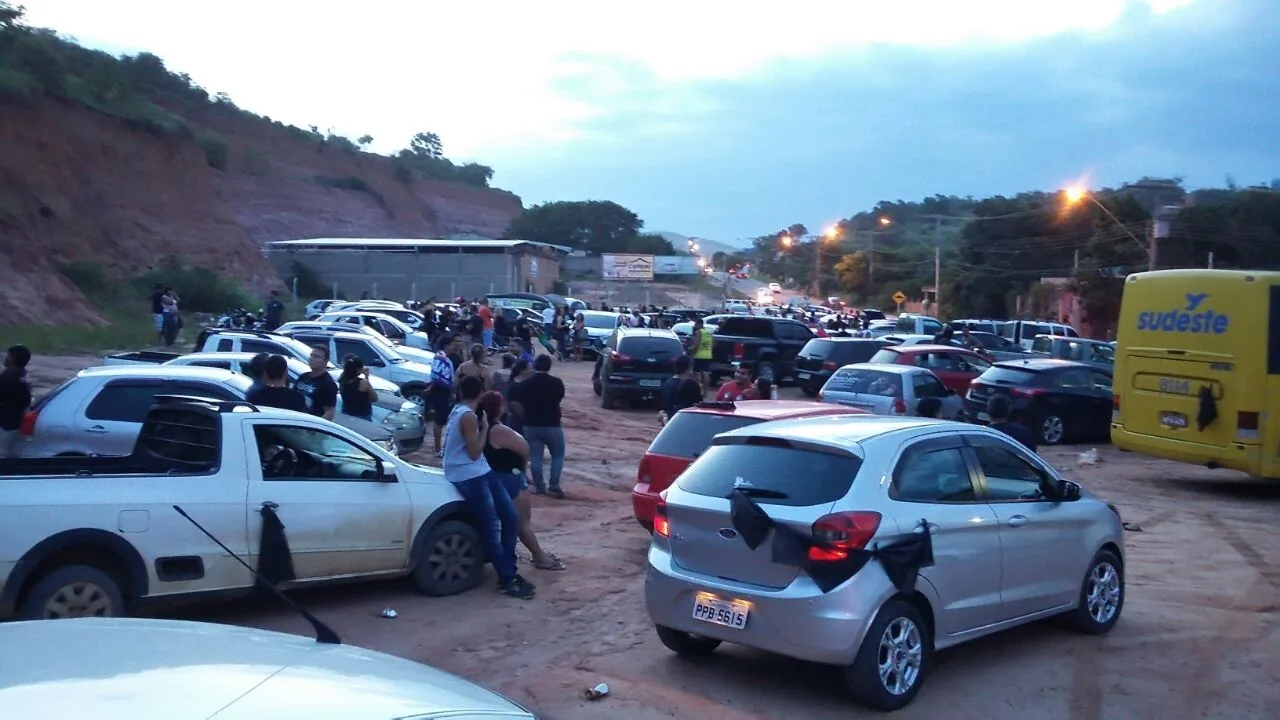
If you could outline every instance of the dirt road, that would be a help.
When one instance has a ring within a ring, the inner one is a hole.
[[[628,495],[638,460],[657,428],[654,410],[602,410],[589,387],[590,365],[561,364],[556,369],[570,387],[564,415],[569,444],[565,484],[568,500],[535,498],[535,519],[543,544],[566,560],[568,572],[523,571],[538,587],[538,597],[529,603],[502,597],[484,588],[459,597],[436,599],[419,596],[398,581],[304,592],[299,599],[340,633],[344,641],[432,664],[482,683],[559,720],[681,718],[846,718],[863,716],[844,698],[837,669],[788,660],[741,648],[725,647],[703,663],[682,662],[660,645],[646,617],[641,590],[648,535],[632,519]],[[1001,720],[1007,718],[1280,718],[1280,537],[1271,529],[1280,506],[1280,486],[1250,482],[1232,474],[1144,458],[1101,447],[1098,465],[1076,467],[1079,447],[1046,450],[1045,457],[1090,489],[1116,503],[1143,531],[1128,533],[1128,597],[1120,626],[1105,638],[1080,637],[1046,622],[942,653],[917,701],[897,717]],[[266,600],[170,611],[170,615],[308,634],[302,619]],[[45,386],[97,359],[39,359],[33,375]],[[595,703],[582,699],[583,688],[608,681],[613,694]],[[393,620],[378,616],[388,606],[400,614]]]

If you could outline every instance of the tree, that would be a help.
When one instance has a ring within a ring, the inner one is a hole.
[[[14,5],[4,0],[0,0],[0,30],[7,31],[13,30],[22,27],[22,19],[25,14],[25,7],[21,5]]]
[[[364,134],[357,139],[357,144],[362,148],[364,148],[372,143],[374,139],[370,134]]]
[[[674,255],[675,251],[671,241],[659,234],[645,233],[637,236],[628,246],[625,251],[642,254],[663,255]]]
[[[423,132],[415,135],[411,140],[409,149],[414,154],[421,157],[440,159],[444,158],[443,148],[441,139],[437,134],[430,132]]]
[[[865,254],[861,252],[855,252],[843,255],[834,267],[837,278],[842,288],[852,293],[866,294],[868,279],[868,263]]]
[[[480,187],[487,187],[493,175],[493,169],[487,166],[476,163],[468,163],[456,168],[456,174],[459,181],[472,185]]]
[[[508,238],[563,245],[595,255],[628,251],[638,238],[643,222],[635,213],[613,202],[592,200],[571,202],[565,201],[544,203],[527,208],[510,226],[504,235]]]

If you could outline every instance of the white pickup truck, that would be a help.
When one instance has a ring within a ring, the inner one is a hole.
[[[250,573],[174,510],[177,505],[260,572],[290,564],[293,571],[276,576],[286,587],[355,579],[407,576],[422,593],[439,596],[464,592],[480,583],[485,558],[473,517],[457,490],[437,470],[407,463],[355,433],[312,416],[243,403],[161,395],[146,417],[133,453],[129,456],[14,459],[0,464],[0,618],[48,619],[89,616],[118,616],[146,602],[180,597],[247,593],[255,583]]]

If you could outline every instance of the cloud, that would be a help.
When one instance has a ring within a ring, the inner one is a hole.
[[[248,109],[299,125],[315,124],[348,135],[373,134],[377,150],[394,151],[420,130],[438,132],[451,156],[492,164],[498,183],[534,201],[596,197],[617,200],[642,214],[649,226],[714,237],[747,236],[799,219],[815,226],[886,197],[911,198],[934,192],[983,193],[1055,185],[1088,168],[1109,182],[1144,173],[1184,173],[1210,183],[1229,170],[1251,179],[1275,153],[1275,0],[967,0],[828,1],[794,0],[783,9],[717,0],[632,4],[553,0],[536,3],[433,3],[312,1],[26,0],[31,21],[115,51],[147,50]]]

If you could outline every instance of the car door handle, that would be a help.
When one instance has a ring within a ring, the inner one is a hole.
[[[1020,527],[1025,526],[1028,522],[1028,518],[1023,515],[1014,515],[1008,519],[1007,524],[1011,527]]]
[[[105,434],[109,431],[106,428],[100,425],[94,425],[86,428],[86,432],[97,434]]]
[[[270,510],[274,511],[279,509],[279,505],[273,501],[265,501],[260,505],[259,512],[261,512],[264,510]]]

